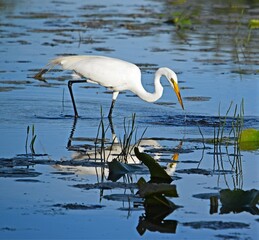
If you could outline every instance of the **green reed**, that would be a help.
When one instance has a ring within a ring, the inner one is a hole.
[[[227,155],[227,162],[230,164],[231,170],[234,174],[232,175],[234,184],[234,188],[242,186],[242,162],[239,144],[240,135],[243,128],[244,122],[244,100],[242,100],[240,106],[236,104],[233,109],[233,102],[231,102],[229,107],[225,115],[221,117],[220,108],[219,106],[219,123],[215,124],[214,131],[214,170],[217,164],[218,171],[223,172],[226,184],[228,185],[226,178],[225,162],[226,162],[223,156]],[[230,144],[233,148],[233,152],[231,154],[229,151]],[[229,116],[232,109],[233,111],[233,116]]]
[[[129,157],[131,157],[135,146],[137,146],[143,137],[144,133],[145,133],[146,129],[144,131],[140,138],[141,139],[137,139],[137,129],[135,124],[136,122],[136,116],[134,113],[130,119],[124,118],[123,127],[124,132],[122,137],[117,137],[114,131],[114,126],[113,128],[112,120],[110,120],[109,125],[105,127],[104,119],[102,115],[102,110],[101,113],[101,119],[98,127],[95,144],[95,159],[97,159],[97,155],[100,155],[101,161],[106,162],[108,158],[112,155],[112,151],[116,148],[121,149],[120,153],[116,156],[113,157],[122,162],[127,162]],[[112,141],[108,142],[107,131],[110,129],[112,133]]]

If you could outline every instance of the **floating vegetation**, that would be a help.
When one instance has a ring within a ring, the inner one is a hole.
[[[26,168],[19,168],[15,167],[17,168],[0,168],[0,177],[18,178],[22,178],[27,177],[25,178],[32,177],[37,177],[42,174],[38,172],[37,173],[34,169]]]
[[[255,150],[259,149],[259,130],[251,128],[247,129],[242,130],[239,136],[239,146],[241,150]]]
[[[137,202],[141,201],[141,198],[139,197],[135,194],[129,194],[123,193],[125,194],[112,194],[103,196],[103,198],[108,200],[115,201],[119,201],[123,202],[132,201]]]
[[[184,97],[185,100],[190,101],[208,101],[212,98],[210,97],[206,97],[198,96],[194,96],[192,97]]]
[[[148,183],[143,179],[145,178],[140,178],[137,183],[139,190],[139,192],[138,192],[141,197],[144,198],[156,195],[162,195],[170,197],[178,197],[178,194],[176,189],[176,185],[171,185],[167,183]]]
[[[246,191],[239,189],[229,190],[231,189],[224,189],[220,191],[220,200],[222,204],[221,213],[228,213],[232,212],[237,213],[244,211],[250,212],[251,214],[255,215],[259,215],[259,211],[257,207],[256,206],[259,202],[259,191],[255,189],[252,189],[248,191]]]
[[[152,157],[147,154],[143,153],[140,153],[138,148],[136,147],[134,150],[136,155],[138,159],[144,163],[148,168],[151,176],[151,182],[168,183],[172,182],[172,179],[166,172]]]
[[[173,203],[168,197],[178,197],[176,185],[171,185],[172,178],[165,171],[153,158],[148,155],[144,153],[139,152],[138,148],[135,148],[134,150],[137,157],[148,167],[150,174],[151,181],[147,182],[142,177],[138,180],[137,185],[139,190],[138,193],[141,198],[144,199],[143,204],[145,212],[139,219],[139,223],[137,227],[138,233],[142,236],[147,229],[151,231],[158,231],[162,233],[175,233],[178,222],[174,220],[165,219],[166,217],[177,209],[181,207]]]
[[[219,122],[214,129],[214,147],[221,147],[223,143],[227,145],[232,142],[237,148],[239,137],[243,128],[244,118],[244,101],[242,100],[239,113],[238,112],[238,105],[236,104],[234,108],[234,110],[233,117],[229,117],[229,114],[232,108],[233,104],[233,102],[231,102],[229,107],[225,115],[225,116],[222,117],[220,111],[220,105],[219,108]],[[227,128],[227,121],[229,118],[231,119],[230,124],[230,128]],[[217,149],[214,149],[215,152],[217,152]]]
[[[208,176],[213,174],[213,172],[209,170],[198,168],[192,168],[188,169],[184,169],[178,170],[175,172],[179,173],[190,174],[207,175]]]
[[[137,185],[132,183],[130,184],[125,183],[121,182],[99,182],[101,183],[87,184],[78,184],[74,185],[74,187],[86,190],[95,189],[103,189],[109,190],[121,188],[122,189],[128,188],[131,189],[136,189],[137,187]]]
[[[258,29],[259,27],[259,19],[251,19],[249,22],[249,28],[252,29]]]
[[[53,205],[53,207],[57,207],[66,209],[67,210],[91,210],[100,209],[104,207],[103,205],[89,205],[74,203],[68,203],[66,204],[57,204]]]
[[[232,229],[236,229],[249,228],[250,225],[245,223],[239,222],[232,222],[214,221],[198,221],[196,222],[189,222],[183,223],[184,226],[188,226],[193,228],[196,229],[204,229],[202,228],[215,230]]]
[[[192,22],[190,17],[191,15],[190,13],[182,12],[175,12],[171,14],[173,15],[172,16],[168,21],[167,19],[166,23],[175,25],[177,28],[178,29],[190,29],[192,26]]]
[[[112,162],[108,162],[109,172],[108,180],[115,181],[116,181],[126,174],[138,171],[138,170],[142,169],[139,165],[133,164],[127,164],[119,161],[115,159],[113,159]]]

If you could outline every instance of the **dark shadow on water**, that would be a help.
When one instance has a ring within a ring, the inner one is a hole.
[[[182,115],[155,115],[149,116],[145,118],[145,122],[150,124],[166,126],[177,126],[181,127],[183,126],[190,127],[199,125],[201,127],[214,127],[219,125],[221,120],[222,120],[222,116],[221,118],[217,116],[195,115],[187,114],[186,116]],[[244,127],[258,127],[259,125],[259,118],[257,117],[250,116],[245,116],[244,121]],[[234,118],[230,117],[226,117],[226,127],[232,128],[231,124]]]
[[[67,115],[59,114],[61,115],[47,115],[43,116],[39,115],[35,115],[35,118],[42,119],[44,119],[49,120],[47,119],[54,120],[60,120],[73,119],[92,120],[97,120],[101,118],[95,117],[88,117],[80,116],[76,118],[75,117],[74,115],[69,115],[65,114]]]

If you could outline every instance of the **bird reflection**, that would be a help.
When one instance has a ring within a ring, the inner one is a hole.
[[[151,139],[141,139],[134,144],[130,143],[130,139],[125,139],[125,135],[123,142],[127,142],[126,144],[119,140],[115,132],[112,120],[110,118],[109,124],[109,128],[111,132],[111,138],[107,139],[104,135],[100,137],[93,138],[81,137],[74,137],[76,130],[78,122],[78,118],[74,118],[72,129],[68,139],[67,145],[67,149],[73,152],[71,155],[71,161],[66,161],[62,162],[54,167],[64,171],[73,172],[77,174],[85,174],[90,175],[102,174],[108,177],[109,171],[106,163],[111,162],[115,159],[123,163],[137,165],[141,164],[140,160],[136,157],[133,150],[136,145],[142,153],[143,151],[148,149],[152,149],[152,154],[154,159],[158,161],[162,158],[162,147],[157,140]],[[173,175],[176,169],[179,153],[175,153],[172,157],[172,162],[168,163],[165,170],[169,175]],[[175,148],[180,150],[182,147],[182,141],[180,141],[179,145]],[[80,141],[85,143],[77,145],[73,143],[76,141]],[[130,134],[124,134],[128,136]],[[87,145],[86,142],[90,142]]]
[[[175,220],[165,219],[179,207],[169,200],[165,198],[164,194],[160,192],[154,195],[155,200],[159,199],[159,201],[154,201],[149,197],[141,196],[139,192],[140,190],[136,192],[134,189],[127,189],[127,186],[134,182],[130,175],[131,174],[117,174],[117,176],[110,176],[112,175],[107,166],[115,160],[125,165],[118,165],[121,166],[141,166],[140,172],[149,174],[146,167],[134,154],[134,147],[137,146],[140,152],[151,150],[154,159],[160,162],[164,152],[164,149],[157,140],[151,139],[141,139],[133,144],[124,136],[123,145],[115,133],[112,121],[109,121],[109,128],[111,131],[111,139],[106,139],[107,134],[101,134],[95,138],[78,137],[74,137],[78,121],[78,118],[75,118],[71,132],[68,139],[67,148],[68,150],[73,152],[71,156],[72,160],[66,162],[56,166],[59,170],[72,171],[77,174],[96,175],[97,177],[100,188],[100,200],[105,197],[104,193],[105,189],[102,184],[110,182],[111,179],[113,184],[114,183],[123,176],[126,184],[123,190],[125,192],[122,194],[128,196],[128,204],[130,207],[133,203],[134,208],[137,203],[144,208],[145,212],[139,217],[139,221],[136,229],[139,234],[142,235],[147,231],[158,231],[162,233],[175,233],[178,222]],[[172,176],[176,169],[183,142],[181,140],[175,149],[174,147],[174,153],[171,158],[171,161],[166,165],[165,170],[168,175]],[[77,145],[74,144],[75,141],[82,141],[84,144]],[[130,196],[135,196],[136,201],[131,202],[129,195]],[[126,190],[130,190],[130,194],[126,194]],[[116,188],[117,185],[109,185]],[[127,210],[130,212],[131,207]],[[89,144],[85,144],[86,142],[90,142]],[[124,148],[126,144],[128,148]],[[175,191],[177,196],[176,186]],[[121,201],[120,198],[116,201]],[[124,134],[128,136],[131,134]]]

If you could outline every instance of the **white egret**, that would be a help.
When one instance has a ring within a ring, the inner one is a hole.
[[[42,75],[57,65],[61,65],[63,69],[72,71],[85,80],[72,80],[68,81],[68,86],[72,101],[75,117],[78,117],[78,114],[73,94],[72,87],[72,83],[83,83],[88,82],[98,84],[107,88],[113,91],[112,101],[108,117],[111,118],[114,105],[120,91],[129,90],[145,101],[150,102],[155,102],[163,95],[163,88],[160,82],[161,76],[165,76],[173,88],[183,110],[184,108],[178,84],[177,76],[174,71],[166,67],[160,68],[155,72],[154,85],[155,90],[154,93],[150,93],[145,90],[141,82],[141,71],[136,65],[119,59],[101,56],[66,56],[55,58],[47,65],[48,69],[42,69],[39,73],[35,75],[35,78],[42,79]]]

